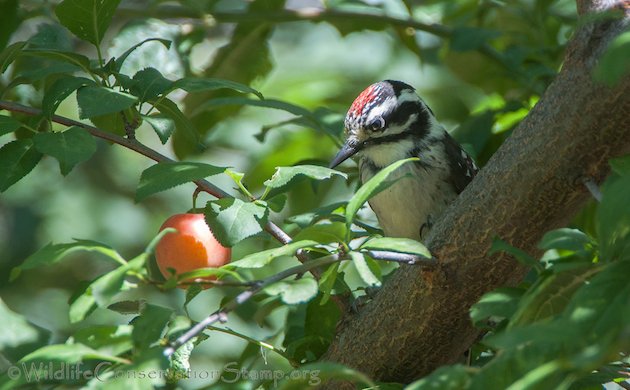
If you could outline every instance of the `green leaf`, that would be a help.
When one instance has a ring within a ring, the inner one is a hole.
[[[143,253],[126,264],[120,266],[99,278],[95,282],[91,284],[90,289],[95,301],[99,307],[107,307],[112,301],[115,295],[122,291],[123,287],[123,283],[129,272],[139,272],[144,266],[147,256],[147,255]]]
[[[68,372],[69,367],[75,367],[79,368],[80,364],[88,360],[117,363],[125,363],[126,360],[110,354],[101,352],[78,343],[71,344],[57,344],[45,346],[21,358],[16,366],[30,371],[24,371],[20,370],[20,375],[8,381],[3,381],[8,377],[0,378],[0,383],[3,389],[9,389],[29,387],[33,387],[33,383],[38,382],[36,378],[47,378],[48,381],[54,380],[49,373],[52,372]]]
[[[74,292],[69,301],[69,321],[73,324],[81,321],[94,311],[97,307],[94,297],[91,295],[90,286],[91,282],[81,282],[81,288]]]
[[[330,297],[338,275],[338,271],[340,263],[336,262],[338,263],[331,264],[325,272],[321,276],[319,283],[319,288],[322,293],[321,304],[323,305],[327,303]]]
[[[191,320],[188,316],[180,315],[175,315],[169,322],[165,336],[171,337],[175,336],[175,337],[180,335],[189,329],[193,325]]]
[[[268,264],[276,258],[283,256],[292,256],[300,249],[312,247],[316,246],[318,243],[312,240],[303,240],[301,241],[295,241],[277,248],[262,251],[251,254],[239,260],[226,265],[223,267],[234,268],[259,268]]]
[[[68,174],[76,164],[88,160],[96,151],[97,146],[95,141],[91,135],[85,130],[77,126],[74,126],[62,132],[39,133],[34,136],[34,145],[38,151],[56,158],[59,162],[61,172],[64,176]]]
[[[279,295],[284,303],[291,305],[307,302],[316,296],[318,291],[318,283],[313,278],[305,277],[293,280],[277,282],[269,286],[264,289],[265,293],[272,295]]]
[[[466,367],[460,364],[455,365],[440,367],[429,375],[408,385],[404,390],[432,390],[436,389],[445,390],[457,390],[469,388],[471,374]]]
[[[136,194],[136,202],[141,201],[151,195],[174,187],[180,185],[224,172],[225,168],[198,162],[160,162],[148,168],[142,172]]]
[[[88,74],[92,74],[90,61],[88,57],[72,52],[55,50],[39,49],[24,49],[22,52],[23,55],[41,57],[63,62],[68,64],[73,67],[77,67]],[[61,68],[64,73],[69,71],[71,69]],[[43,74],[50,74],[48,71]]]
[[[244,281],[244,279],[237,273],[231,270],[226,267],[216,268],[200,268],[193,271],[177,274],[177,281],[184,281],[201,278],[212,277],[216,276],[220,279],[226,276],[230,276],[239,281]]]
[[[96,46],[100,45],[104,35],[121,0],[64,0],[55,8],[55,12],[60,22],[74,34],[81,39],[90,42]]]
[[[550,318],[562,312],[570,301],[576,291],[584,285],[588,283],[589,279],[599,271],[599,267],[591,266],[592,267],[574,269],[552,274],[538,280],[526,293],[521,300],[518,309],[513,315],[507,328],[512,328],[536,322],[540,322],[545,319]]]
[[[302,390],[306,388],[316,387],[329,380],[334,380],[349,381],[355,383],[360,383],[364,385],[360,388],[377,388],[376,384],[366,375],[354,369],[350,368],[338,363],[328,362],[318,362],[300,366],[300,371],[309,373],[309,375],[292,375],[280,383],[279,390]]]
[[[91,348],[99,350],[102,349],[113,355],[120,355],[130,351],[133,346],[131,339],[132,326],[126,325],[97,325],[85,327],[78,330],[73,334],[74,341],[85,345]]]
[[[160,346],[156,346],[139,352],[138,356],[134,356],[133,364],[122,365],[118,366],[114,369],[101,373],[96,386],[99,390],[117,390],[121,389],[140,390],[150,390],[158,388],[164,388],[166,375],[164,375],[169,367],[169,358],[163,353],[164,348]],[[129,373],[132,375],[120,375],[120,373]],[[135,375],[130,373],[144,373],[146,374]]]
[[[570,342],[580,335],[580,329],[570,324],[557,320],[550,322],[537,322],[513,328],[508,331],[497,332],[487,336],[484,340],[484,344],[492,348],[513,352],[522,348],[525,344],[533,351],[538,350],[539,353],[544,352],[544,356],[540,356],[540,361],[522,362],[528,365],[536,365],[551,358],[552,352],[557,352],[557,344]],[[506,378],[513,380],[515,376],[509,376]],[[578,347],[580,343],[576,342],[573,347]]]
[[[223,98],[217,98],[209,100],[197,108],[194,113],[197,113],[212,109],[217,109],[226,106],[251,106],[275,109],[285,111],[297,116],[312,118],[313,116],[312,112],[304,108],[287,102],[274,99],[269,99],[261,100],[238,97],[227,97]]]
[[[365,258],[363,254],[358,252],[350,252],[350,254],[352,261],[356,268],[360,277],[367,285],[372,286],[381,286],[381,281],[374,274],[368,265]]]
[[[400,160],[381,170],[369,180],[363,184],[350,200],[347,206],[345,215],[347,225],[351,224],[356,214],[363,204],[371,198],[391,185],[392,181],[388,179],[392,173],[405,163],[420,160],[417,158],[410,158],[408,159]]]
[[[15,69],[18,73],[11,83],[10,88],[17,85],[22,84],[40,85],[39,81],[45,81],[49,76],[70,74],[81,71],[81,69],[72,64],[55,61],[38,61],[37,67],[31,68],[21,68]]]
[[[617,175],[624,176],[630,175],[630,154],[625,156],[609,160],[612,169]]]
[[[183,78],[174,82],[173,89],[179,88],[190,93],[201,92],[205,92],[218,89],[231,89],[240,92],[247,93],[251,93],[255,95],[260,99],[264,99],[263,95],[258,91],[248,86],[234,81],[211,78]]]
[[[555,249],[560,249],[573,251],[575,252],[584,250],[587,245],[593,244],[593,240],[580,230],[567,228],[563,228],[555,230],[546,233],[543,237],[538,245],[539,248],[544,250]]]
[[[595,79],[612,87],[619,83],[624,76],[630,73],[630,42],[630,31],[627,31],[614,38],[598,62],[593,75]]]
[[[0,175],[0,192],[3,192],[25,176],[37,165],[43,155],[36,150],[31,139],[19,139],[8,143],[0,148]]]
[[[166,98],[162,98],[157,101],[151,102],[163,115],[173,120],[176,126],[176,132],[182,136],[183,140],[198,151],[202,151],[204,147],[201,143],[199,134],[194,126],[187,116],[184,115],[179,108],[176,103]]]
[[[312,165],[297,165],[299,166],[285,167],[277,167],[276,171],[270,179],[265,181],[264,184],[270,190],[266,196],[273,197],[279,193],[287,191],[292,186],[296,184],[304,178],[308,178],[319,181],[329,179],[336,175],[347,179],[347,175],[338,171],[324,167]]]
[[[262,231],[267,222],[268,212],[267,208],[252,202],[245,202],[241,200],[233,198],[224,198],[208,202],[205,209],[205,220],[217,240],[225,247],[231,247],[242,240],[258,233]]]
[[[0,73],[4,73],[11,63],[21,54],[22,50],[27,43],[22,41],[23,42],[16,42],[6,47],[0,54]]]
[[[7,134],[16,130],[22,126],[22,124],[16,120],[9,116],[4,115],[0,115],[0,136]]]
[[[79,106],[79,118],[85,119],[119,112],[129,108],[136,104],[138,99],[134,96],[126,93],[116,91],[106,87],[92,86],[87,86],[78,89],[77,94],[77,102]]]
[[[191,284],[186,290],[184,305],[183,305],[185,310],[188,310],[188,306],[191,301],[198,295],[203,291],[203,289],[202,285],[198,284]]]
[[[628,275],[630,275],[630,261],[626,260],[608,264],[599,272],[591,278],[576,291],[564,312],[564,318],[569,320],[589,336],[589,340],[601,338],[598,348],[603,349],[610,347],[616,349],[622,346],[616,341],[624,337],[630,320],[630,283],[628,283]]]
[[[173,310],[159,306],[150,304],[146,304],[140,315],[132,320],[133,329],[132,334],[132,338],[135,347],[141,350],[148,348],[153,344],[159,341],[165,331],[166,326],[173,314]]]
[[[10,280],[15,280],[20,274],[24,270],[40,267],[44,265],[51,265],[57,263],[65,257],[74,252],[79,251],[96,252],[102,254],[120,264],[126,264],[125,260],[115,250],[108,246],[92,240],[75,240],[75,242],[64,244],[54,244],[50,243],[38,251],[29,256],[23,263],[11,270],[11,275]]]
[[[5,350],[32,343],[38,340],[40,336],[40,331],[25,318],[21,315],[10,310],[10,309],[0,298],[0,318],[2,318],[2,332],[0,332],[0,349]]]
[[[56,23],[54,24],[42,23],[37,26],[37,32],[29,38],[27,42],[29,49],[43,49],[48,50],[71,51],[74,49],[75,45],[69,31],[61,25]]]
[[[225,173],[239,186],[243,184],[242,181],[245,175],[244,173],[235,171],[231,169],[226,169]]]
[[[22,26],[22,22],[27,18],[23,14],[18,0],[4,0],[2,3],[2,12],[0,15],[0,48],[5,47],[12,36],[18,28]]]
[[[160,95],[171,89],[174,83],[170,80],[166,79],[156,68],[146,68],[136,73],[133,77],[130,92],[134,95],[138,97],[141,102],[143,102],[155,99]]]
[[[556,367],[551,373],[547,369],[549,363],[555,364],[560,359],[568,358],[568,353],[559,347],[553,338],[563,341],[571,345],[571,339],[565,336],[570,335],[575,337],[571,329],[552,328],[546,325],[531,330],[528,334],[515,334],[510,338],[519,337],[518,341],[527,346],[516,348],[511,348],[503,351],[483,367],[483,369],[470,376],[470,383],[464,388],[477,389],[556,389],[566,387],[558,385],[561,380],[566,377],[560,367]],[[551,339],[548,343],[540,342],[542,338]],[[540,379],[547,379],[540,384]],[[549,377],[548,374],[557,374]]]
[[[125,359],[99,352],[82,344],[74,343],[76,344],[58,344],[45,346],[23,357],[20,361],[21,363],[50,362],[61,362],[69,364],[77,363],[87,359],[90,359],[120,363],[124,363]]]
[[[164,146],[175,130],[176,125],[174,120],[162,114],[153,114],[148,116],[144,115],[143,114],[142,119],[148,123],[153,129],[158,136]]]
[[[253,196],[245,186],[243,183],[244,173],[239,172],[231,170],[232,169],[226,169],[225,174],[229,176],[237,185],[237,187],[242,194],[249,198],[253,198]]]
[[[596,214],[596,226],[600,247],[600,257],[608,262],[623,257],[628,258],[630,251],[630,209],[628,206],[628,194],[630,194],[630,175],[613,178],[607,182],[602,191],[603,195],[602,201],[598,206]]]
[[[90,118],[90,122],[99,129],[103,131],[108,132],[122,136],[126,136],[125,121],[128,120],[131,124],[134,120],[133,117],[130,121],[127,116],[123,117],[120,112],[113,113],[104,115]],[[134,118],[138,112],[134,109],[130,110],[127,110],[127,113],[132,110]]]
[[[428,249],[421,243],[415,240],[405,238],[383,237],[374,237],[362,244],[359,249],[382,250],[419,255],[426,258],[431,258],[432,256]]]
[[[293,216],[286,218],[288,222],[297,224],[301,228],[305,228],[311,225],[320,220],[329,218],[332,215],[341,216],[338,214],[334,214],[334,212],[340,213],[344,210],[346,203],[344,202],[338,202],[336,203],[320,207],[306,213]]]
[[[483,295],[478,302],[473,305],[470,310],[470,316],[475,326],[483,328],[485,320],[491,317],[497,317],[502,319],[511,317],[516,311],[519,305],[520,300],[524,292],[523,288],[502,287]]]
[[[18,277],[21,271],[54,264],[61,260],[72,253],[80,251],[94,252],[99,253],[113,260],[119,264],[125,264],[126,262],[114,249],[104,244],[90,240],[76,240],[72,243],[56,244],[50,243],[35,253],[30,256],[20,265],[12,270],[11,275],[11,281]]]
[[[304,239],[314,240],[321,244],[327,244],[339,242],[344,242],[347,231],[347,226],[341,222],[334,222],[330,223],[320,223],[306,227],[299,232],[294,238],[294,240],[306,240]]]
[[[103,362],[122,363],[126,362],[126,360],[110,354],[101,352],[78,343],[71,344],[60,344],[48,345],[34,351],[21,358],[15,366],[20,368],[19,375],[7,381],[8,377],[5,374],[0,380],[0,384],[3,389],[9,389],[33,387],[34,383],[38,382],[36,378],[49,378],[46,380],[50,382],[55,379],[50,376],[51,372],[58,372],[63,373],[71,367],[80,367],[81,363],[90,360]]]
[[[630,154],[622,157],[614,158],[609,160],[610,166],[615,173],[620,176],[630,176]]]
[[[453,29],[450,42],[450,49],[456,51],[466,51],[478,49],[489,41],[501,35],[501,33],[497,31],[473,27],[457,27]]]
[[[68,97],[71,93],[82,87],[90,85],[95,85],[94,81],[83,77],[63,76],[56,80],[45,92],[42,102],[42,109],[46,117],[50,118],[64,99]]]
[[[165,49],[170,49],[171,41],[166,39],[156,38],[148,38],[134,45],[127,50],[115,60],[115,64],[114,71],[119,73],[125,61],[130,54],[144,44],[150,42],[155,41],[159,42],[167,48]]]
[[[128,314],[139,314],[143,305],[145,304],[145,301],[133,300],[126,300],[122,301],[115,302],[107,306],[107,309],[118,313],[127,315]]]
[[[534,268],[538,272],[542,272],[543,267],[539,261],[528,254],[524,251],[520,249],[514,247],[502,240],[497,238],[494,238],[492,245],[489,251],[490,256],[491,255],[497,252],[505,252],[511,255],[518,261],[528,267]]]
[[[273,211],[277,213],[279,213],[283,210],[287,203],[288,198],[287,194],[280,194],[266,199],[266,202],[269,208]]]

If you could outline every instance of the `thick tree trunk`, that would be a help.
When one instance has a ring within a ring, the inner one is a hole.
[[[436,270],[428,271],[407,265],[395,273],[371,303],[358,314],[344,320],[337,335],[324,359],[339,362],[355,368],[380,381],[409,382],[441,366],[457,361],[479,335],[469,320],[469,308],[486,292],[503,285],[514,285],[522,279],[527,270],[505,254],[487,256],[493,237],[499,237],[531,253],[536,253],[536,243],[546,231],[566,225],[590,196],[580,180],[587,176],[600,183],[609,172],[608,159],[630,152],[630,76],[612,89],[593,81],[592,72],[610,41],[630,24],[630,1],[601,1],[577,2],[580,13],[610,10],[612,2],[626,16],[621,19],[610,19],[585,25],[576,32],[568,47],[563,68],[539,102],[434,228],[428,240],[429,247],[440,263]]]

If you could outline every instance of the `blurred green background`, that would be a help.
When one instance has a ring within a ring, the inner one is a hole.
[[[311,0],[275,1],[169,1],[122,1],[102,46],[106,57],[117,56],[142,39],[156,37],[174,41],[170,51],[158,43],[149,43],[132,54],[122,71],[128,75],[151,65],[171,79],[189,75],[225,78],[251,85],[266,96],[312,110],[325,126],[313,128],[296,123],[295,116],[284,111],[250,106],[221,106],[206,111],[201,105],[210,98],[230,97],[230,92],[174,96],[201,132],[206,149],[199,153],[177,139],[165,146],[145,123],[138,131],[139,140],[169,156],[204,161],[246,173],[245,184],[255,194],[261,194],[262,182],[270,177],[275,168],[307,161],[323,165],[334,155],[342,132],[343,115],[354,99],[367,85],[383,79],[398,79],[413,85],[446,127],[483,165],[538,99],[560,67],[565,45],[577,22],[574,1],[521,0],[517,1],[321,1]],[[62,178],[56,161],[48,157],[25,178],[0,195],[0,297],[13,310],[51,334],[52,339],[62,342],[75,330],[67,319],[68,298],[82,281],[92,279],[111,267],[96,255],[81,253],[52,267],[26,271],[16,282],[8,283],[9,271],[45,244],[67,242],[75,238],[96,239],[115,248],[126,258],[141,252],[167,217],[191,208],[192,183],[153,196],[141,203],[133,203],[140,173],[153,162],[120,147],[99,140],[97,154]],[[5,1],[0,1],[0,46],[38,35],[43,41],[94,57],[94,50],[75,41],[55,19],[53,1]],[[291,192],[287,209],[270,218],[291,233],[297,227],[285,222],[285,218],[348,198],[357,181],[336,179],[317,186],[305,182]],[[13,85],[20,72],[41,72],[46,63],[30,58],[6,71],[0,78],[2,98],[33,106],[41,105],[42,89],[55,78],[48,74],[32,83]],[[220,368],[228,361],[237,361],[247,342],[217,332],[192,355],[204,368]],[[238,314],[252,313],[247,306],[230,319],[230,327],[251,336],[276,342],[288,310],[274,311],[261,328]],[[174,290],[165,293],[149,286],[133,290],[129,299],[148,296],[166,306],[177,308],[184,302],[184,291]],[[192,318],[200,318],[216,308],[225,292],[214,288],[199,295],[189,307]],[[235,246],[233,259],[272,245],[272,238],[262,233]],[[96,324],[127,323],[132,317],[98,309],[87,321]],[[72,95],[59,107],[57,114],[77,119],[76,104]],[[210,181],[234,194],[233,184],[227,177],[215,176]],[[343,167],[356,180],[355,164],[348,161]],[[300,20],[320,11],[317,22]],[[247,12],[250,18],[231,17],[235,11]],[[13,135],[0,136],[0,146],[12,140]],[[19,357],[25,353],[24,347],[8,356]],[[210,197],[201,194],[200,204]],[[367,210],[363,217],[373,220]]]

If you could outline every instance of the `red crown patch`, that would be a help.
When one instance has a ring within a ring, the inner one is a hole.
[[[380,90],[380,84],[376,83],[371,85],[367,88],[355,99],[348,112],[348,116],[358,117],[362,115],[364,111],[372,105]]]

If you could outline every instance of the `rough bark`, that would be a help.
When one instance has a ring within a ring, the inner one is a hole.
[[[601,183],[609,172],[608,159],[628,153],[630,149],[630,76],[612,89],[592,80],[592,71],[610,41],[628,26],[630,7],[628,1],[578,1],[579,12],[595,12],[610,8],[612,3],[625,14],[624,18],[587,24],[577,30],[568,46],[562,70],[538,103],[433,229],[427,241],[432,253],[440,261],[437,269],[428,271],[415,267],[404,267],[396,272],[371,303],[358,314],[344,320],[336,337],[323,359],[342,363],[360,370],[376,380],[406,383],[429,373],[438,367],[458,360],[479,335],[469,320],[469,308],[486,292],[503,285],[514,285],[522,279],[527,270],[507,255],[486,255],[493,239],[499,237],[531,253],[537,253],[536,244],[546,231],[566,225],[590,196],[580,180],[588,176]]]

